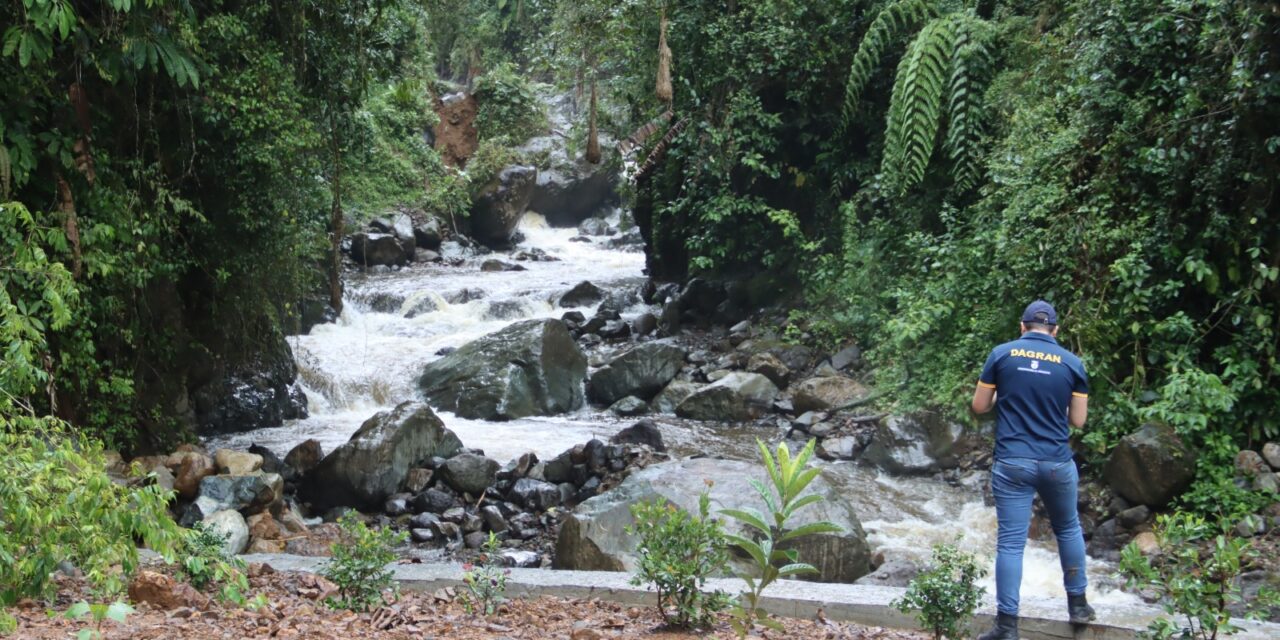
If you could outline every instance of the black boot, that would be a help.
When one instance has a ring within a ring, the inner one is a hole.
[[[1072,624],[1084,624],[1094,620],[1097,617],[1095,611],[1087,602],[1085,594],[1075,595],[1068,594],[1068,601],[1069,619]]]
[[[989,631],[983,635],[979,636],[978,640],[1018,640],[1018,617],[1015,615],[1011,615],[1003,613],[998,613],[995,626]]]

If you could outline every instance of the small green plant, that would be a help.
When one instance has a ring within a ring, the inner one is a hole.
[[[332,559],[322,572],[323,576],[332,581],[339,587],[339,594],[327,601],[331,607],[365,612],[383,603],[383,592],[389,589],[397,591],[392,572],[385,567],[398,557],[392,547],[407,540],[407,534],[394,532],[389,529],[368,528],[356,513],[350,512],[341,517],[338,523],[343,533],[343,541],[331,545]]]
[[[985,588],[976,585],[977,581],[986,575],[986,570],[980,568],[974,556],[960,551],[952,545],[942,544],[933,547],[930,567],[918,575],[911,581],[905,594],[891,604],[905,615],[915,611],[917,620],[924,629],[932,631],[935,640],[960,638],[985,592]]]
[[[243,562],[237,558],[226,556],[224,549],[225,537],[207,527],[202,522],[197,524],[187,532],[183,547],[181,562],[181,572],[192,586],[198,589],[203,589],[212,584],[221,585],[219,594],[223,600],[242,606],[246,604],[246,597],[249,587]]]
[[[741,596],[745,602],[734,608],[732,626],[740,637],[744,637],[758,624],[781,632],[781,625],[770,619],[760,605],[762,591],[777,579],[818,571],[810,564],[800,562],[797,551],[783,545],[804,536],[844,532],[841,526],[828,521],[816,521],[792,528],[787,524],[800,508],[822,501],[818,494],[801,495],[821,470],[805,467],[813,453],[817,441],[811,439],[796,457],[792,458],[785,443],[778,444],[776,458],[761,440],[756,441],[769,477],[769,487],[755,478],[749,483],[765,503],[767,514],[751,508],[720,510],[724,514],[749,526],[749,535],[726,534],[727,541],[748,555],[753,564],[753,575],[742,575],[749,589]]]
[[[635,504],[630,509],[636,523],[627,529],[629,534],[641,536],[638,551],[640,557],[636,573],[630,580],[633,585],[653,584],[656,588],[659,611],[668,625],[681,628],[703,628],[713,623],[716,614],[729,607],[729,596],[718,590],[707,594],[703,588],[707,579],[723,571],[728,559],[725,534],[719,522],[709,516],[709,495],[705,492],[699,496],[699,513],[694,516],[661,499]]]
[[[1154,559],[1146,557],[1134,542],[1122,550],[1121,567],[1130,588],[1149,589],[1160,595],[1167,616],[1153,621],[1142,636],[1156,640],[1164,640],[1175,637],[1197,640],[1216,640],[1219,635],[1232,635],[1240,629],[1231,622],[1228,606],[1243,603],[1249,618],[1261,617],[1269,607],[1280,606],[1280,593],[1265,588],[1247,602],[1244,598],[1237,578],[1248,564],[1257,559],[1259,553],[1251,541],[1234,536],[1228,524],[1213,525],[1201,516],[1184,512],[1158,516],[1155,532],[1160,553]]]
[[[110,604],[102,603],[90,603],[82,600],[72,605],[62,616],[69,620],[76,620],[89,615],[94,627],[81,629],[77,633],[77,640],[95,640],[103,637],[102,626],[108,620],[112,620],[118,623],[124,623],[128,615],[132,614],[134,610],[130,605],[122,601],[116,601]],[[57,614],[51,612],[51,616]]]
[[[465,564],[463,579],[468,591],[463,597],[463,604],[468,613],[473,614],[490,615],[495,614],[504,597],[507,579],[511,570],[501,567],[499,560],[500,543],[495,533],[491,532],[484,545],[479,564]]]

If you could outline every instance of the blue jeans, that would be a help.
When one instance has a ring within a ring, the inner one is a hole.
[[[1034,497],[1038,493],[1047,509],[1057,541],[1066,592],[1071,595],[1084,595],[1087,585],[1084,542],[1077,511],[1078,474],[1074,461],[1053,462],[1022,458],[1011,458],[996,461],[993,466],[991,480],[998,515],[998,533],[996,567],[997,608],[999,612],[1016,616],[1019,610],[1024,548],[1026,544]]]

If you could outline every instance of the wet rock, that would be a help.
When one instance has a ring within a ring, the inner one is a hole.
[[[541,555],[533,551],[508,549],[503,551],[501,554],[504,566],[520,568],[535,568],[541,565]]]
[[[488,538],[488,534],[479,531],[475,532],[466,533],[463,537],[464,546],[469,549],[478,549],[484,546]]]
[[[440,249],[443,239],[443,234],[439,220],[432,217],[413,227],[413,237],[418,247],[434,251]]]
[[[252,473],[247,475],[219,475],[207,476],[201,481],[196,501],[202,512],[208,514],[227,509],[242,511],[246,513],[257,513],[279,502],[283,496],[283,478],[277,474]]]
[[[862,460],[890,473],[904,475],[925,475],[958,467],[961,457],[979,444],[974,438],[968,436],[963,425],[934,412],[920,412],[904,416],[893,416],[883,421],[877,426],[872,441],[862,456]]]
[[[237,511],[229,509],[215,512],[203,520],[206,528],[216,536],[224,539],[223,552],[228,555],[236,555],[242,553],[248,545],[249,539],[249,530],[244,517]]]
[[[1275,473],[1269,472],[1259,474],[1253,478],[1252,487],[1256,491],[1276,493],[1280,493],[1280,473]]]
[[[614,414],[623,417],[633,417],[647,414],[650,410],[648,405],[645,401],[633,396],[627,396],[612,404],[608,409]]]
[[[681,380],[673,380],[650,402],[654,412],[669,414],[673,414],[680,403],[702,387],[692,382]]]
[[[580,223],[577,228],[578,233],[583,236],[611,236],[616,234],[617,230],[611,227],[606,220],[599,218],[588,218]]]
[[[651,420],[643,419],[617,433],[610,439],[610,443],[617,444],[636,444],[645,445],[658,452],[665,452],[666,448],[660,431],[656,423]]]
[[[563,569],[633,571],[636,562],[634,538],[625,533],[625,528],[634,522],[629,510],[634,503],[661,497],[683,509],[696,511],[699,493],[709,489],[704,481],[712,481],[709,491],[712,502],[722,508],[762,508],[757,495],[746,489],[746,478],[757,477],[762,473],[758,466],[745,462],[697,458],[656,464],[635,472],[614,489],[583,502],[563,522],[556,544],[555,567]],[[795,513],[795,526],[819,520],[830,520],[844,527],[845,533],[809,536],[798,539],[795,546],[801,558],[820,569],[815,579],[825,582],[851,582],[870,572],[870,551],[860,523],[852,506],[822,471],[808,490],[824,497],[822,501],[801,509]],[[739,523],[727,524],[733,532],[741,532]],[[750,570],[735,558],[736,570]]]
[[[605,292],[594,284],[588,281],[583,281],[561,295],[557,301],[557,305],[562,308],[588,307],[597,304],[605,298]]]
[[[425,512],[416,515],[410,519],[409,524],[410,528],[416,528],[432,530],[434,531],[437,526],[442,520],[437,514],[433,513]]]
[[[685,352],[680,347],[654,342],[649,342],[629,349],[613,359],[606,365],[591,373],[589,381],[589,393],[592,400],[608,406],[627,396],[634,396],[643,400],[651,399],[670,383],[679,372],[685,361]]]
[[[255,472],[262,468],[263,461],[262,457],[254,454],[226,449],[219,449],[214,456],[218,471],[220,474],[245,475]]]
[[[1148,521],[1151,516],[1151,509],[1144,505],[1139,505],[1122,511],[1116,516],[1121,526],[1131,529]]]
[[[1271,467],[1276,470],[1280,470],[1280,443],[1272,442],[1265,444],[1262,450],[1262,456]]]
[[[644,245],[644,240],[643,236],[638,228],[632,228],[623,232],[618,236],[610,239],[605,245],[611,249],[620,249],[626,251],[640,251]]]
[[[172,470],[174,478],[174,488],[182,498],[190,500],[198,496],[201,481],[216,472],[216,465],[214,459],[207,455],[197,452],[187,451],[172,454],[168,460],[168,466]]]
[[[408,263],[413,256],[411,243],[406,249],[406,244],[394,235],[386,233],[362,233],[351,234],[349,253],[352,260],[358,264],[366,267],[377,266],[402,266]]]
[[[446,301],[453,305],[465,304],[472,301],[483,299],[486,295],[485,291],[477,288],[465,288],[460,290],[451,292],[444,296]]]
[[[653,314],[648,312],[644,312],[635,317],[632,321],[631,325],[632,333],[637,336],[643,337],[651,334],[657,330],[659,321],[657,317]]]
[[[525,271],[525,267],[521,265],[510,263],[496,259],[487,259],[481,265],[480,270],[483,272],[502,272]]]
[[[433,529],[425,528],[410,528],[410,537],[413,542],[422,544],[434,542],[436,535]]]
[[[1195,475],[1197,455],[1167,426],[1148,423],[1135,432],[1123,438],[1113,450],[1104,468],[1104,477],[1115,492],[1130,502],[1156,508],[1163,507],[1188,487]]]
[[[364,422],[350,440],[325,457],[300,486],[300,494],[318,510],[339,505],[375,510],[403,484],[409,471],[421,461],[434,456],[449,456],[462,447],[456,435],[448,430],[428,406],[417,402],[404,402],[391,411],[380,412]]]
[[[286,454],[284,464],[292,470],[296,476],[300,477],[308,473],[316,467],[324,457],[322,447],[319,441],[314,439],[309,439],[297,445]]]
[[[577,409],[583,405],[582,383],[586,373],[586,358],[561,320],[543,319],[519,322],[465,345],[453,353],[426,365],[419,384],[429,401],[435,406],[469,419],[505,420],[537,415],[553,415]]]
[[[423,491],[430,483],[434,474],[433,470],[422,468],[414,468],[409,471],[406,477],[403,487],[406,492],[413,494],[417,494]]]
[[[442,479],[457,491],[477,496],[496,481],[499,463],[483,456],[471,453],[466,453],[452,457],[447,460],[440,470]]]
[[[790,369],[775,356],[768,353],[757,353],[751,356],[746,368],[748,372],[760,374],[768,378],[779,387],[785,387],[791,375]]]
[[[827,411],[844,406],[851,402],[866,397],[867,391],[863,385],[853,379],[841,376],[812,377],[799,383],[792,388],[795,411]]]
[[[608,169],[604,164],[594,164],[579,160],[554,162],[552,167],[539,174],[528,208],[544,214],[551,224],[562,226],[576,225],[608,207],[618,203],[620,198],[616,190],[617,173]]]
[[[778,393],[777,387],[764,375],[742,372],[732,372],[715,382],[699,389],[687,397],[676,406],[676,414],[681,417],[699,420],[741,421],[755,417],[770,405]]]
[[[509,494],[511,500],[531,510],[541,512],[559,504],[561,499],[560,491],[557,486],[548,482],[535,480],[530,478],[521,478],[515,482]]]
[[[867,585],[873,585],[885,587],[907,587],[910,583],[920,572],[920,567],[915,563],[908,560],[897,559],[887,561],[882,564],[871,573],[856,580],[854,584]]]
[[[1160,551],[1158,540],[1155,534],[1151,532],[1141,532],[1134,536],[1131,544],[1135,544],[1144,556],[1152,557],[1158,555]]]
[[[413,501],[413,505],[414,509],[421,513],[425,512],[439,514],[453,507],[457,504],[457,499],[452,495],[438,489],[432,488],[424,491],[416,496]]]
[[[856,439],[852,435],[832,438],[826,438],[822,440],[816,449],[815,453],[819,458],[830,461],[845,460],[851,460],[857,458],[861,450]]]
[[[254,443],[249,447],[248,451],[250,454],[259,455],[263,460],[261,470],[268,473],[276,473],[284,475],[284,462],[271,450]]]
[[[143,570],[133,577],[128,586],[128,595],[131,602],[138,603],[145,603],[158,610],[165,611],[184,608],[199,610],[207,610],[211,603],[211,599],[188,584],[177,581],[163,574],[147,570]]]
[[[1262,455],[1257,452],[1250,450],[1240,450],[1236,456],[1234,464],[1236,473],[1245,478],[1253,478],[1260,475],[1271,473],[1270,465],[1265,461]]]
[[[598,334],[607,340],[616,341],[623,340],[630,336],[631,331],[631,327],[629,323],[620,319],[606,321],[603,326],[599,329]]]
[[[383,512],[387,515],[393,517],[399,516],[410,512],[411,506],[412,496],[408,494],[395,494],[385,502]]]
[[[477,241],[493,248],[505,248],[511,245],[514,232],[532,197],[538,173],[536,168],[514,164],[504,169],[473,199],[469,218],[472,234]]]

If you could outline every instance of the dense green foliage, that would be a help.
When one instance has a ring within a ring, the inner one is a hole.
[[[717,613],[727,608],[730,603],[728,596],[719,590],[705,592],[705,581],[723,572],[728,560],[725,535],[719,520],[709,517],[709,496],[705,492],[700,495],[698,514],[690,514],[662,499],[635,504],[630,509],[636,523],[627,532],[640,538],[637,547],[639,559],[631,584],[638,586],[653,584],[656,590],[658,608],[666,624],[680,628],[703,628],[712,624]]]
[[[923,628],[933,633],[935,640],[946,638],[960,638],[981,601],[985,588],[976,585],[977,581],[986,575],[986,570],[979,567],[977,559],[971,554],[967,554],[948,544],[934,545],[929,567],[911,580],[905,593],[891,604],[903,613],[916,613],[917,620]]]
[[[1130,587],[1152,591],[1158,594],[1168,617],[1158,618],[1149,625],[1143,637],[1160,640],[1176,637],[1198,640],[1215,640],[1221,635],[1231,635],[1240,629],[1231,622],[1230,606],[1243,606],[1249,617],[1263,617],[1270,607],[1280,606],[1280,593],[1265,587],[1252,597],[1245,599],[1238,577],[1261,556],[1253,541],[1236,536],[1226,521],[1215,526],[1200,516],[1184,513],[1159,516],[1155,530],[1159,552],[1154,559],[1146,556],[1135,542],[1123,549],[1121,567]]]
[[[210,586],[219,586],[219,596],[226,601],[241,605],[246,604],[249,585],[243,561],[233,556],[227,556],[225,548],[226,538],[198,521],[194,526],[186,531],[179,555],[181,573],[192,586],[198,589],[204,589]]]
[[[368,528],[358,513],[348,512],[341,517],[338,523],[342,531],[342,540],[331,546],[332,558],[322,571],[323,575],[339,586],[339,593],[329,601],[330,606],[357,611],[366,611],[379,607],[384,601],[383,591],[398,589],[392,571],[386,567],[398,557],[393,547],[406,541],[408,537],[407,532],[396,533],[392,529],[382,527]]]
[[[796,550],[789,547],[788,542],[808,535],[837,534],[844,531],[840,526],[828,521],[815,521],[793,527],[790,522],[798,510],[821,501],[822,495],[804,493],[809,484],[819,475],[821,469],[807,466],[813,454],[816,441],[811,439],[793,458],[786,443],[779,443],[775,457],[761,440],[756,441],[767,474],[768,484],[754,478],[749,480],[751,486],[764,503],[765,511],[749,508],[720,510],[721,514],[738,521],[748,528],[743,535],[726,534],[727,541],[751,560],[752,573],[742,576],[748,589],[743,595],[743,602],[735,609],[733,626],[740,637],[744,637],[758,624],[780,631],[780,625],[769,618],[761,603],[762,591],[777,580],[817,572],[815,566],[801,561]]]
[[[673,122],[686,121],[655,170],[636,186],[636,217],[652,246],[651,270],[659,276],[795,274],[808,286],[794,321],[801,332],[833,346],[852,339],[862,344],[878,384],[906,388],[892,397],[901,407],[942,406],[963,417],[978,367],[991,347],[1015,336],[1017,313],[1031,299],[1045,297],[1058,307],[1066,346],[1082,355],[1091,374],[1093,417],[1081,435],[1085,454],[1100,456],[1144,420],[1166,421],[1206,454],[1189,506],[1200,508],[1224,490],[1235,505],[1254,499],[1230,488],[1229,455],[1280,435],[1280,399],[1275,382],[1280,306],[1280,193],[1280,18],[1265,1],[986,2],[841,0],[819,3],[767,0],[722,7],[693,2],[668,2],[675,94]],[[636,22],[605,49],[624,62],[607,95],[631,104],[630,126],[649,121],[667,107],[650,95],[658,16],[628,16]]]

